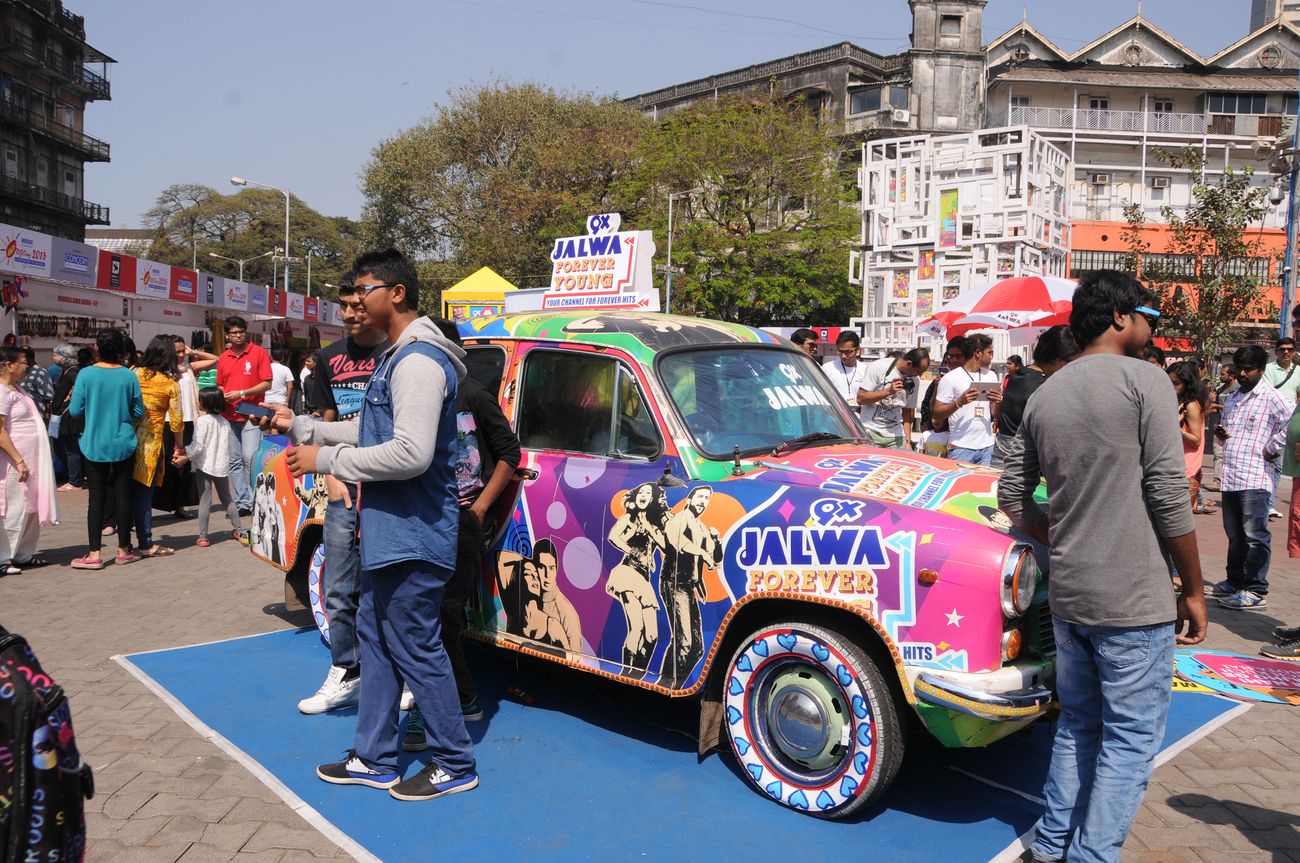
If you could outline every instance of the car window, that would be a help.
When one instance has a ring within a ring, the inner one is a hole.
[[[737,446],[743,451],[769,449],[812,433],[826,432],[848,439],[860,438],[862,434],[831,389],[823,373],[805,355],[777,349],[757,348],[711,348],[674,353],[663,356],[658,365],[659,376],[700,450],[713,455],[729,456]]]
[[[506,360],[506,354],[502,347],[491,345],[465,346],[466,356],[464,361],[468,376],[483,385],[494,397],[499,393]]]
[[[532,351],[524,358],[517,427],[521,445],[527,448],[571,451],[599,455],[620,455],[653,458],[661,451],[661,440],[649,409],[632,373],[614,358],[583,352],[570,352],[541,349]]]

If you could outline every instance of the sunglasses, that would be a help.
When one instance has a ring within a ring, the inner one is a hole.
[[[354,287],[354,294],[362,303],[370,293],[376,290],[385,289],[390,289],[397,286],[396,283],[387,284],[367,285],[359,285]]]
[[[1279,347],[1275,349],[1277,353],[1294,353],[1297,349],[1294,347]]]
[[[1154,332],[1157,328],[1161,312],[1155,309],[1145,306],[1137,306],[1134,313],[1144,318],[1147,322],[1151,331]]]

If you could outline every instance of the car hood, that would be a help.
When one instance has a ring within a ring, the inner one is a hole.
[[[1009,519],[997,510],[997,471],[965,463],[904,451],[873,448],[855,444],[809,447],[778,456],[757,457],[741,461],[748,477],[786,485],[814,488],[841,495],[863,498],[943,513],[1007,533],[1011,527]],[[750,473],[751,466],[760,470]]]

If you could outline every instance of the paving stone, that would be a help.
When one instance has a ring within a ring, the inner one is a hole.
[[[244,850],[255,851],[277,848],[288,850],[303,850],[319,857],[332,857],[339,847],[302,821],[300,829],[291,828],[281,824],[263,824],[244,846]]]
[[[207,823],[188,815],[181,815],[170,819],[165,825],[145,843],[149,845],[165,845],[177,842],[195,843],[201,840]]]
[[[225,849],[202,843],[195,843],[180,857],[178,863],[228,863],[235,855],[234,851]]]
[[[157,815],[190,815],[204,822],[219,822],[239,801],[232,797],[216,799],[197,799],[181,797],[174,794],[160,793],[153,796],[140,811],[142,817]]]
[[[229,823],[221,822],[206,825],[201,838],[202,843],[234,852],[239,851],[262,825],[262,822]]]

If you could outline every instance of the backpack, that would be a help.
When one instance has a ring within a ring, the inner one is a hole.
[[[93,796],[93,780],[90,766],[84,763],[76,746],[68,701],[62,689],[44,672],[25,639],[0,627],[0,863],[76,863],[84,859],[86,844],[84,800]]]

